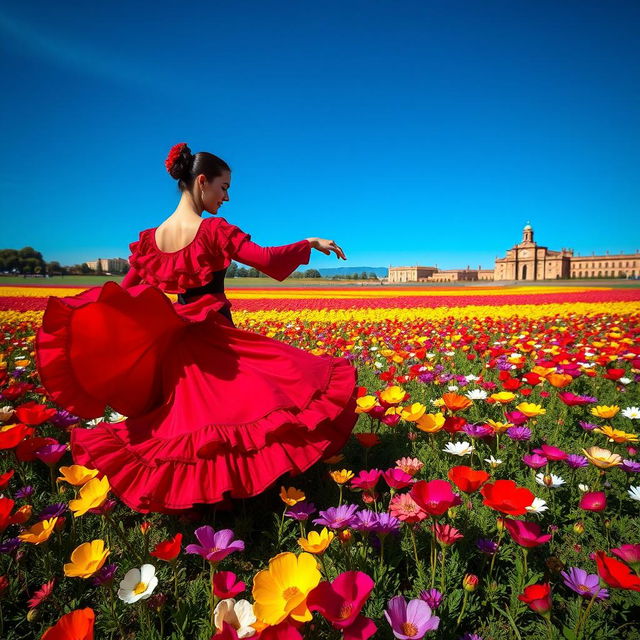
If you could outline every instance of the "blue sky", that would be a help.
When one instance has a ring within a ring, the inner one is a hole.
[[[203,3],[154,1],[121,3],[31,2],[0,9],[0,66],[4,89],[0,107],[3,147],[0,157],[1,247],[34,246],[48,259],[70,264],[100,257],[124,257],[141,229],[158,225],[175,210],[180,193],[162,164],[171,146],[178,142],[222,156],[233,169],[230,199],[219,212],[263,245],[280,245],[314,235],[337,240],[347,254],[347,262],[313,251],[310,267],[436,264],[442,268],[481,264],[485,268],[521,238],[522,226],[531,220],[538,242],[553,249],[568,247],[583,255],[607,250],[631,252],[640,247],[639,224],[640,113],[637,90],[640,85],[640,3],[569,0],[455,2],[362,0],[278,2],[266,0]]]

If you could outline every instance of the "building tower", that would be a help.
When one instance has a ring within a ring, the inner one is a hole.
[[[533,231],[532,227],[529,222],[528,220],[527,223],[523,230],[523,238],[522,243],[526,242],[533,243]]]

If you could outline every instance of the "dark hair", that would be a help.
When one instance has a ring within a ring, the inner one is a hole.
[[[196,176],[204,174],[208,181],[214,178],[222,175],[224,171],[232,172],[227,163],[216,155],[206,152],[198,152],[194,155],[185,143],[180,152],[171,165],[169,172],[172,177],[177,180],[179,189],[183,192],[192,188]]]

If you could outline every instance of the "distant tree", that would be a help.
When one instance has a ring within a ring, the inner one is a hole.
[[[63,273],[63,269],[58,261],[53,261],[46,263],[46,272],[50,275],[54,274]]]
[[[378,278],[377,275],[373,272],[369,272],[369,274],[368,279],[375,280],[379,279]]]
[[[259,277],[260,274],[258,270],[254,267],[250,267],[248,270],[247,277],[251,277],[254,278]]]
[[[238,269],[238,264],[234,261],[232,261],[229,266],[226,272],[226,277],[234,278],[235,277]]]
[[[320,273],[317,269],[308,269],[304,271],[303,277],[306,278],[320,278],[322,277]]]
[[[85,261],[80,266],[80,273],[85,274],[91,273],[93,271],[92,270]]]
[[[236,276],[237,277],[247,277],[248,275],[248,269],[244,267],[240,267],[237,269]]]

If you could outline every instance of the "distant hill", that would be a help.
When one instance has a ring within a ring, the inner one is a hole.
[[[334,276],[341,275],[361,274],[363,272],[369,273],[373,272],[379,277],[387,277],[388,273],[388,268],[384,267],[370,267],[366,266],[349,267],[321,268],[317,269],[320,273],[322,277],[328,277],[330,278]]]

